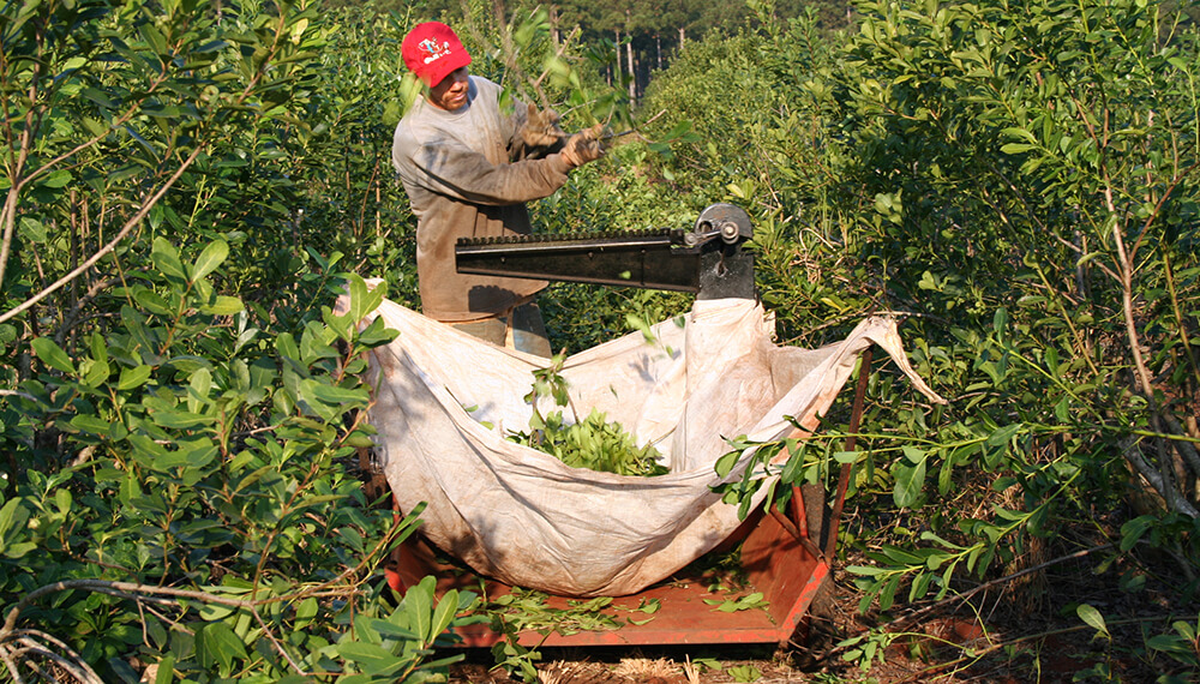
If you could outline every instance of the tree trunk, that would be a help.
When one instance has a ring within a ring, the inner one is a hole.
[[[629,40],[626,46],[627,70],[630,76],[629,89],[629,95],[631,103],[636,102],[636,72],[634,69],[634,65],[632,47],[632,40]]]
[[[626,48],[627,70],[630,76],[629,95],[631,104],[636,103],[636,96],[638,73],[635,69],[632,47],[632,30],[628,27],[632,23],[630,10],[626,8],[627,44]]]
[[[619,84],[621,73],[620,33],[619,29],[614,29],[615,38],[616,56],[615,66],[616,80]]]

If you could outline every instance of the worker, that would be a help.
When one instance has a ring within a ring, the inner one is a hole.
[[[526,202],[549,196],[566,182],[568,172],[603,155],[595,129],[568,136],[558,127],[557,115],[516,100],[511,107],[500,105],[501,88],[490,80],[467,73],[471,58],[452,29],[441,22],[425,22],[411,29],[401,45],[405,65],[425,84],[424,94],[401,119],[394,134],[393,162],[417,218],[417,262],[421,313],[496,344],[549,357],[550,349],[541,315],[533,299],[548,283],[538,280],[459,274],[456,269],[455,244],[459,238],[480,238],[528,234],[532,230]]]

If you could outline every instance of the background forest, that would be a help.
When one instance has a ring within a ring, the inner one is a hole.
[[[1012,612],[1003,632],[941,658],[959,668],[987,660],[1037,673],[1050,623],[1097,634],[1083,678],[1190,682],[1200,667],[1197,508],[1200,504],[1200,80],[1195,3],[1146,0],[983,0],[970,4],[880,0],[840,3],[561,2],[552,7],[479,3],[29,0],[0,8],[3,169],[0,184],[0,658],[11,681],[437,681],[450,664],[434,646],[447,626],[487,611],[469,593],[436,598],[426,583],[397,601],[379,578],[386,552],[417,524],[367,500],[352,455],[370,440],[360,352],[391,340],[389,331],[352,325],[371,304],[359,276],[385,277],[388,297],[415,307],[414,222],[390,166],[391,133],[412,92],[398,44],[413,23],[439,16],[460,29],[478,72],[562,113],[568,131],[598,122],[635,132],[533,209],[539,231],[689,227],[702,207],[723,200],[743,206],[754,218],[758,287],[785,343],[813,346],[841,338],[863,316],[883,310],[907,313],[901,332],[919,373],[951,404],[925,405],[882,360],[869,368],[868,405],[855,450],[847,451],[844,409],[793,454],[785,478],[834,487],[839,464],[855,463],[840,548],[839,591],[858,600],[866,628],[836,635],[837,655],[867,666],[929,610],[958,610],[988,630]],[[557,284],[543,300],[555,347],[576,351],[688,308],[686,296]],[[332,314],[332,299],[347,286],[360,297],[349,315]],[[512,650],[507,665],[528,678],[530,658]]]

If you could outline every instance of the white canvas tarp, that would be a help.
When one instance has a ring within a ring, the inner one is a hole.
[[[688,315],[653,326],[653,343],[637,332],[568,357],[561,374],[569,382],[572,406],[580,417],[597,407],[635,436],[639,444],[653,442],[664,456],[671,473],[654,477],[622,476],[567,467],[551,456],[504,439],[507,432],[527,431],[532,407],[522,399],[531,391],[534,370],[545,367],[546,359],[489,345],[385,299],[374,313],[400,333],[395,341],[370,353],[375,397],[368,416],[378,432],[377,456],[403,511],[427,501],[420,529],[428,539],[481,573],[511,584],[568,596],[629,595],[665,578],[713,548],[740,525],[735,507],[722,503],[709,487],[719,482],[712,466],[729,448],[726,438],[744,435],[759,441],[776,439],[794,431],[786,415],[813,429],[851,373],[858,355],[873,342],[883,347],[919,390],[933,401],[943,401],[910,369],[892,318],[867,318],[842,342],[815,350],[777,346],[772,342],[773,322],[756,303],[742,299],[697,301]]]

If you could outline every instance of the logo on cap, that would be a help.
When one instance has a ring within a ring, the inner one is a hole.
[[[449,41],[444,41],[440,44],[432,38],[427,38],[419,42],[418,49],[424,54],[423,61],[424,64],[429,64],[436,60],[449,54],[451,50]]]

